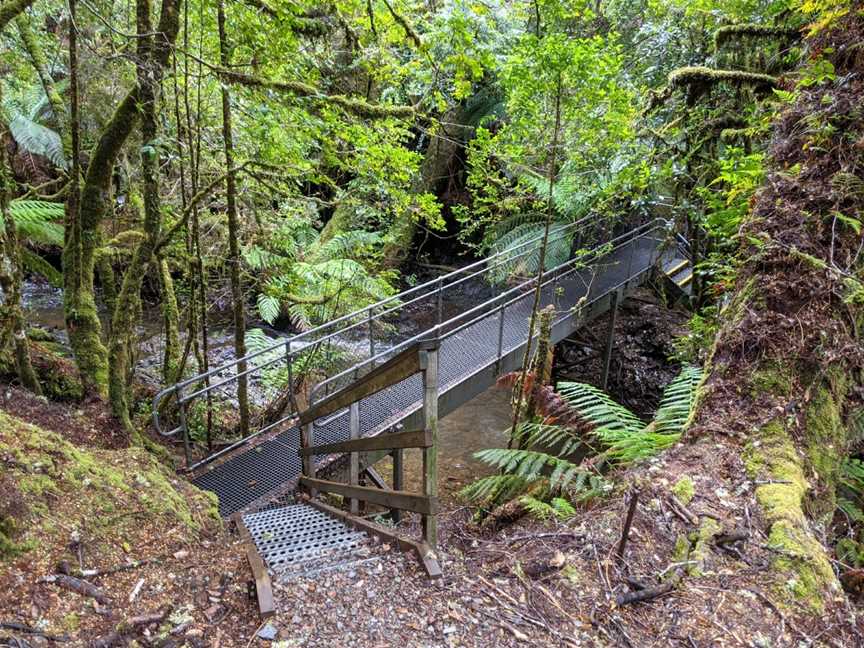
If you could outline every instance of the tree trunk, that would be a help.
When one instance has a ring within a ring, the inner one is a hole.
[[[113,167],[122,148],[135,128],[139,114],[139,103],[144,99],[137,84],[118,105],[112,117],[99,136],[92,152],[79,204],[73,210],[67,207],[67,226],[72,231],[63,254],[65,286],[64,303],[67,328],[70,341],[85,387],[95,393],[105,396],[109,393],[109,371],[108,352],[102,342],[102,328],[95,301],[94,276],[98,248],[101,242],[101,226],[110,209],[110,186]],[[151,41],[152,58],[149,62],[150,74],[161,76],[179,29],[179,0],[163,0],[159,24]],[[79,128],[76,110],[71,119],[74,129]],[[149,255],[138,262],[145,264],[149,263]],[[116,313],[121,307],[121,299],[118,295]],[[130,317],[131,311],[120,317]],[[117,333],[112,330],[112,337],[117,338]],[[70,37],[70,56],[73,41]],[[115,394],[120,385],[114,385]],[[128,291],[125,298],[130,299]]]
[[[0,152],[0,215],[3,219],[4,227],[0,234],[0,285],[2,291],[3,301],[0,305],[0,352],[4,352],[11,338],[12,349],[18,377],[24,387],[37,394],[42,394],[39,382],[31,362],[25,322],[20,302],[22,277],[17,238],[16,225],[9,208],[10,183],[5,146]],[[5,124],[0,133],[0,142],[5,141]]]
[[[132,260],[124,275],[113,316],[109,346],[109,393],[113,413],[130,429],[128,393],[131,368],[128,361],[132,356],[135,327],[138,322],[140,310],[140,292],[143,279],[150,267],[161,232],[161,214],[157,142],[158,128],[156,112],[162,77],[178,27],[177,14],[179,0],[164,0],[162,11],[172,14],[172,33],[152,34],[149,0],[137,0],[136,7],[138,38],[137,58],[137,94],[142,136],[141,163],[144,211],[143,238],[134,250]]]
[[[223,135],[226,169],[226,194],[228,222],[230,279],[233,305],[235,356],[239,359],[246,355],[245,334],[245,303],[240,275],[239,224],[236,201],[236,174],[234,170],[234,156],[231,117],[231,99],[227,84],[222,84]],[[249,413],[247,377],[245,373],[248,364],[243,360],[238,363],[236,370],[238,374],[242,374],[237,381],[237,396],[239,408],[240,432],[245,437],[249,432]],[[220,0],[217,7],[220,51],[220,63],[225,70],[230,67],[230,55],[226,34],[224,2]]]

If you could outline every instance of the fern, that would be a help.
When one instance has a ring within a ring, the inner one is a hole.
[[[529,514],[541,520],[554,519],[565,520],[571,518],[576,514],[576,510],[567,499],[560,497],[554,497],[548,502],[542,500],[531,496],[526,495],[521,497],[519,501],[525,508]]]
[[[45,201],[16,199],[9,202],[10,212],[20,237],[24,240],[39,244],[50,245],[62,245],[64,240],[64,232],[63,225],[59,223],[64,218],[64,206],[60,203],[54,203]],[[1,215],[0,217],[0,226],[5,226]]]
[[[522,493],[531,485],[531,481],[517,475],[501,474],[482,478],[468,485],[460,491],[460,495],[467,500],[483,505],[488,505],[512,499]]]
[[[586,464],[575,464],[568,459],[589,442],[595,442],[602,448],[597,458],[621,464],[652,456],[678,441],[689,418],[702,373],[698,368],[688,366],[666,387],[654,421],[647,424],[596,387],[581,383],[559,383],[557,394],[542,397],[544,418],[540,421],[525,422],[518,428],[517,435],[528,448],[549,448],[549,452],[532,449],[487,449],[474,454],[477,458],[502,473],[478,480],[464,489],[461,494],[468,500],[488,505],[499,504],[522,495],[520,502],[530,513],[545,519],[573,515],[571,500],[588,498],[604,492],[610,487],[593,467],[600,464],[596,459]],[[538,497],[536,493],[526,494],[540,479],[547,483],[546,497]],[[864,463],[860,472],[864,487]]]
[[[32,154],[46,157],[56,166],[65,170],[69,167],[64,154],[62,140],[57,132],[36,122],[21,114],[17,114],[12,117],[8,124],[11,135],[20,146]]]

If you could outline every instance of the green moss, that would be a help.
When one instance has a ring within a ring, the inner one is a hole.
[[[841,471],[847,448],[846,432],[843,425],[841,409],[837,402],[842,401],[844,391],[841,380],[836,379],[828,383],[824,382],[813,389],[810,401],[805,410],[805,429],[808,467],[818,481],[819,498],[809,498],[808,509],[815,518],[828,522],[836,509],[836,487]]]
[[[785,580],[781,587],[781,594],[788,594],[815,612],[823,610],[825,593],[837,590],[839,586],[830,563],[821,544],[810,533],[807,519],[802,508],[810,486],[803,471],[802,462],[789,435],[779,421],[774,421],[763,428],[758,437],[758,443],[751,444],[746,455],[746,465],[751,476],[771,481],[757,487],[755,494],[769,527],[769,546],[776,554],[772,564]]]
[[[794,385],[793,377],[790,366],[775,362],[759,369],[753,373],[750,380],[754,397],[764,393],[785,397],[789,396],[792,392]]]
[[[682,475],[672,487],[671,492],[685,505],[689,504],[693,499],[695,495],[695,489],[693,481],[688,475]]]
[[[176,476],[142,448],[115,450],[87,450],[76,447],[55,433],[40,429],[0,412],[0,455],[12,459],[7,477],[14,483],[29,512],[28,524],[15,526],[27,530],[25,537],[15,544],[18,551],[46,538],[55,532],[61,534],[76,523],[74,515],[88,515],[86,525],[91,532],[98,532],[104,544],[118,546],[121,540],[138,532],[142,522],[158,528],[181,528],[191,535],[221,525],[216,497],[180,483]],[[12,535],[13,526],[0,510],[0,557],[8,557],[13,551]],[[46,497],[50,492],[52,505],[46,506]],[[62,519],[63,524],[55,524],[55,518]],[[125,514],[131,510],[135,515]]]
[[[690,576],[696,577],[700,576],[704,573],[706,565],[712,554],[711,546],[714,536],[721,532],[722,528],[718,522],[712,518],[708,517],[701,518],[699,529],[690,534],[690,539],[692,548],[688,559],[696,563],[688,566],[687,571]]]

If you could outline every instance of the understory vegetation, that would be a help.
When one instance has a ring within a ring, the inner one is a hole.
[[[511,395],[506,448],[486,447],[476,455],[488,471],[461,490],[470,532],[488,539],[519,521],[563,527],[614,527],[610,511],[633,502],[615,563],[637,603],[667,594],[707,575],[738,578],[804,646],[843,623],[857,623],[864,582],[864,4],[847,0],[331,0],[134,0],[0,0],[0,378],[36,401],[4,397],[0,414],[0,564],[24,570],[31,555],[45,571],[60,553],[68,563],[70,530],[84,524],[105,560],[124,561],[136,541],[170,551],[152,537],[163,523],[171,540],[202,549],[223,530],[213,500],[174,473],[254,432],[275,429],[407,340],[469,313],[479,300],[511,291],[533,302],[524,323],[535,341],[498,385]],[[594,280],[586,265],[617,249],[618,236],[648,226],[662,254],[644,273],[664,307],[686,309],[690,323],[667,362],[675,371],[652,418],[637,416],[595,383],[558,379],[551,331],[564,317],[586,318]],[[55,405],[112,429],[115,446],[90,448],[44,423]],[[558,274],[544,290],[543,273],[569,263],[587,296],[564,308]],[[626,542],[643,543],[638,565],[656,568],[649,585],[626,561]],[[55,295],[63,326],[41,320],[37,294]],[[628,536],[636,509],[663,529]],[[693,271],[678,283],[660,267],[673,256]],[[641,619],[636,643],[622,628],[615,641],[632,646],[654,639]],[[611,560],[593,549],[598,575],[608,589]],[[451,302],[422,296],[447,283]],[[502,307],[497,371],[505,354]],[[578,623],[597,625],[594,609]]]

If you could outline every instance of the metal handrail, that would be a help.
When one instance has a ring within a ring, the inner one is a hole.
[[[360,327],[366,326],[409,305],[456,287],[468,281],[532,253],[542,239],[541,235],[463,267],[362,308],[302,333],[280,340],[272,345],[178,382],[160,391],[153,399],[153,419],[156,430],[162,436],[173,436],[186,429],[183,423],[167,431],[162,429],[159,412],[163,399],[175,395],[181,406],[197,397],[213,391],[240,378],[257,372],[280,361],[284,361],[290,365],[293,359],[313,345],[319,345]],[[217,382],[205,386],[189,394],[182,394],[185,388],[232,368],[285,347],[286,353],[261,365],[255,365]],[[564,238],[570,233],[601,220],[600,214],[592,214],[568,224],[554,229],[550,234],[557,240]],[[396,302],[395,306],[316,338],[296,351],[291,350],[291,346],[341,324],[372,313],[376,308]],[[404,298],[419,292],[419,296],[405,303]],[[435,290],[425,290],[434,286]]]
[[[449,337],[475,322],[501,311],[525,296],[523,290],[536,284],[537,278],[528,279],[480,304],[445,321],[441,317],[442,295],[472,279],[488,274],[505,264],[514,262],[537,250],[536,245],[543,237],[539,236],[516,246],[429,281],[297,335],[282,339],[272,345],[180,382],[161,391],[155,398],[153,404],[154,423],[159,433],[166,436],[182,433],[187,449],[187,466],[189,442],[185,408],[189,402],[206,393],[278,363],[285,362],[290,375],[293,361],[324,343],[361,327],[369,327],[370,337],[369,357],[314,385],[310,393],[310,404],[324,389],[351,374],[357,375],[368,366],[373,366],[412,343],[435,336]],[[375,354],[372,325],[385,317],[420,301],[438,296],[439,317],[436,325]],[[544,272],[541,277],[542,287],[575,271],[576,263],[580,267],[610,245],[614,249],[655,229],[664,220],[655,219],[590,249],[588,254],[568,261]],[[283,349],[285,353],[213,383],[187,394],[183,393],[186,387],[238,365]],[[165,398],[175,395],[180,406],[180,424],[167,432],[161,428],[159,417],[160,404]],[[195,468],[296,417],[296,411],[190,466]],[[600,223],[601,216],[594,214],[553,230],[552,234],[557,241],[580,230]],[[376,313],[374,309],[396,302],[393,306]],[[291,347],[301,342],[307,342],[295,350]],[[332,330],[335,325],[349,325]],[[330,418],[337,418],[343,414],[335,414]],[[313,340],[308,339],[314,335],[320,336]],[[403,299],[418,294],[410,300]]]
[[[450,319],[420,333],[374,356],[360,362],[316,384],[310,392],[310,404],[315,402],[315,398],[320,391],[336,381],[358,372],[362,368],[384,360],[389,356],[412,344],[427,338],[443,340],[488,317],[489,315],[512,305],[524,297],[523,290],[536,284],[538,278],[534,277]],[[658,218],[625,233],[592,249],[589,254],[577,259],[571,259],[543,273],[541,280],[541,288],[583,267],[586,261],[611,245],[608,251],[613,251],[664,226],[666,221]],[[448,330],[449,326],[479,312],[477,317],[453,329]],[[490,308],[491,304],[515,293],[519,294],[498,306]],[[328,416],[328,420],[339,416]],[[557,274],[566,268],[567,272]]]

